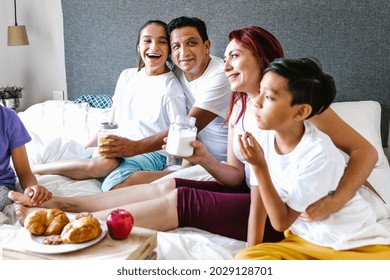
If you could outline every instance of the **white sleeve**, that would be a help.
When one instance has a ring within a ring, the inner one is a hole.
[[[193,106],[212,112],[224,118],[226,117],[230,102],[231,96],[231,90],[226,76],[224,72],[219,72],[209,76],[206,81],[202,81],[202,85],[198,90],[202,92],[198,96],[198,97]]]
[[[173,121],[174,122],[177,115],[187,115],[186,104],[186,99],[182,88],[179,82],[180,81],[172,81],[167,89],[170,93],[166,97],[164,101],[164,105],[165,109],[164,112],[166,115],[166,117],[172,125]]]
[[[117,81],[115,90],[114,94],[112,98],[113,102],[113,107],[115,108],[119,106],[121,102],[122,94],[123,96],[124,89],[128,84],[129,81],[133,74],[137,72],[137,69],[135,68],[129,68],[122,71]]]
[[[196,100],[193,106],[212,112],[225,119],[230,104],[231,96],[231,89],[226,75],[224,71],[224,64],[221,58],[212,56],[209,66],[206,70],[204,74],[202,79],[198,81],[195,91],[197,91],[196,96]]]

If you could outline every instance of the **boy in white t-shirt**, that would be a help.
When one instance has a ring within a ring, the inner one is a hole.
[[[259,228],[256,224],[264,223],[267,214],[272,225],[277,231],[285,231],[285,240],[275,243],[264,243],[244,249],[236,255],[236,259],[390,259],[390,232],[378,222],[375,214],[369,203],[364,200],[359,194],[355,194],[341,210],[320,221],[310,222],[298,218],[310,204],[327,195],[331,195],[343,175],[345,164],[343,157],[329,137],[307,121],[307,119],[326,110],[334,99],[336,92],[335,84],[332,77],[322,72],[320,66],[312,59],[282,59],[273,61],[265,71],[260,87],[260,96],[255,100],[254,112],[259,130],[256,136],[246,133],[239,139],[241,154],[252,166],[251,181],[257,181],[258,188],[250,189],[253,193],[251,203],[258,207],[251,207],[251,215],[259,217],[252,220],[253,226],[248,228]]]

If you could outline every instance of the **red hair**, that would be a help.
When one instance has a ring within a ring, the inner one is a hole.
[[[231,31],[229,34],[229,42],[235,39],[237,43],[241,44],[246,48],[251,51],[260,63],[261,67],[259,75],[262,76],[264,69],[275,59],[284,57],[284,53],[281,45],[277,39],[270,33],[264,29],[260,27],[256,26],[250,26],[235,30]],[[229,107],[228,114],[225,123],[228,121],[231,115],[234,104],[240,99],[242,103],[242,107],[238,117],[237,121],[241,118],[244,113],[246,109],[247,93],[243,92],[233,92]]]

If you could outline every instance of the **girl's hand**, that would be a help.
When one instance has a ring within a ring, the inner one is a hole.
[[[266,164],[263,151],[260,145],[250,132],[246,132],[242,135],[238,135],[238,141],[240,149],[240,151],[243,157],[246,161],[252,165],[261,166],[265,164]]]
[[[34,206],[39,205],[44,202],[50,199],[52,195],[53,194],[44,187],[39,185],[35,185],[33,186],[28,187],[24,190],[24,194],[25,194],[31,198],[31,202],[33,205]]]

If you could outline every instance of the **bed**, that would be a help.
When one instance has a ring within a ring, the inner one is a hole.
[[[100,123],[108,120],[110,115],[110,108],[94,108],[87,102],[77,103],[70,101],[51,100],[34,105],[18,114],[32,137],[32,141],[26,145],[30,163],[36,164],[83,156],[87,151],[82,146],[97,130]],[[166,232],[158,232],[157,260],[188,260],[192,259],[211,260],[221,260],[232,259],[236,252],[246,246],[245,242],[228,238],[193,228],[181,228]],[[376,147],[379,157],[378,161],[369,179],[383,198],[388,202],[390,201],[390,169],[388,160],[382,147],[380,127],[381,107],[377,101],[357,101],[355,102],[339,102],[332,104],[332,108],[349,124],[358,131]],[[67,196],[81,196],[100,192],[101,181],[94,179],[78,181],[57,175],[38,175],[38,181],[56,195]],[[4,213],[0,213],[0,246],[13,236],[20,225],[13,213],[13,206],[9,206]],[[200,179],[211,179],[206,172],[198,167],[189,169],[179,170],[167,176]]]

